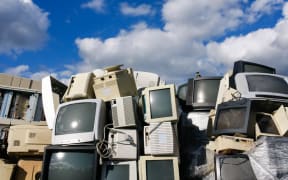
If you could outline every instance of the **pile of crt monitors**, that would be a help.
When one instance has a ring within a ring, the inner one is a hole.
[[[44,110],[55,111],[54,117],[46,115],[48,125],[52,130],[51,145],[46,147],[43,157],[42,171],[41,176],[42,180],[51,179],[65,179],[74,180],[83,179],[88,180],[101,179],[105,180],[120,179],[130,180],[161,179],[165,180],[170,179],[176,180],[180,179],[179,170],[179,165],[180,161],[177,124],[179,117],[175,85],[173,84],[166,84],[157,74],[146,72],[134,71],[130,68],[122,68],[121,65],[96,70],[93,72],[81,73],[74,75],[70,79],[69,84],[58,105],[57,110],[53,107],[57,102],[52,101],[57,94],[53,89],[58,89],[53,86],[53,81],[50,77],[46,77],[42,80],[43,96],[47,98]],[[46,91],[51,87],[50,91]],[[47,106],[51,104],[50,108]]]
[[[193,79],[189,79],[187,83],[178,87],[177,96],[182,110],[178,126],[181,165],[180,163],[180,173],[181,179],[286,179],[288,175],[287,163],[288,157],[287,143],[288,127],[288,77],[277,74],[274,68],[263,65],[245,61],[236,61],[234,65],[233,71],[229,71],[222,78],[214,77],[200,77],[199,73]]]
[[[40,179],[42,168],[42,163],[44,148],[51,143],[51,138],[52,132],[48,127],[46,123],[42,104],[41,81],[37,81],[7,74],[0,74],[0,151],[0,179],[7,180],[13,179],[17,180]]]

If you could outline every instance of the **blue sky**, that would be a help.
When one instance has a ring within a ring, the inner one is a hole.
[[[0,0],[0,68],[1,72],[37,79],[50,74],[63,81],[67,81],[72,74],[83,72],[118,64],[123,64],[127,67],[131,67],[135,70],[148,71],[157,73],[168,82],[181,83],[194,76],[195,72],[199,71],[203,75],[222,75],[232,67],[234,61],[241,59],[248,60],[276,67],[279,74],[287,75],[288,61],[288,3],[283,0],[258,0],[254,1],[244,0],[162,0],[155,1],[149,0],[127,0],[123,1],[115,0],[75,0],[71,1],[57,0]]]

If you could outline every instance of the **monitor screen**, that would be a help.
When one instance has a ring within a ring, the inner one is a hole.
[[[152,119],[165,117],[172,116],[172,104],[171,100],[170,89],[168,88],[164,89],[162,89],[154,90],[150,91],[150,103],[151,117]]]
[[[218,121],[216,121],[216,124],[215,129],[220,130],[231,129],[235,129],[244,128],[245,119],[244,119],[247,112],[246,108],[237,108],[235,109],[226,109],[219,111]]]
[[[106,171],[105,180],[129,180],[129,164],[123,164],[121,165],[107,165],[106,167]]]
[[[215,104],[216,102],[218,91],[220,81],[218,80],[212,80],[206,79],[208,80],[203,80],[195,81],[193,97],[194,103],[213,103]]]
[[[70,104],[66,106],[63,106],[59,109],[56,120],[55,133],[55,135],[72,134],[74,133],[89,132],[93,131],[94,126],[95,114],[97,104],[92,102],[86,102],[84,103],[80,103]]]
[[[42,172],[42,180],[52,180],[61,179],[78,180],[80,179],[91,180],[95,179],[97,175],[98,159],[97,151],[95,145],[77,146],[64,146],[52,145],[46,147],[44,152]]]
[[[147,180],[174,180],[173,160],[147,160],[146,163],[146,174]]]
[[[251,166],[249,159],[246,155],[242,155],[238,154],[240,155],[224,155],[216,157],[216,172],[217,180],[232,180],[230,179],[237,180],[244,180],[242,179],[249,180],[255,180],[257,179]]]
[[[280,135],[278,130],[275,124],[274,120],[273,120],[271,115],[261,113],[257,113],[256,116],[256,121],[258,125],[260,130],[262,133],[266,133]]]
[[[201,77],[193,79],[189,79],[188,83],[186,99],[186,104],[187,106],[191,106],[193,109],[197,109],[210,110],[210,109],[215,107],[218,93],[219,86],[221,78],[222,77]]]
[[[249,91],[260,92],[270,92],[275,93],[288,94],[288,85],[286,81],[283,78],[275,76],[266,75],[260,74],[259,75],[253,74],[255,75],[247,75],[246,77],[248,85]]]

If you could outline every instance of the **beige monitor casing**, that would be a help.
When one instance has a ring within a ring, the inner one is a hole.
[[[63,97],[63,100],[66,102],[73,100],[84,99],[88,99],[95,98],[94,92],[93,89],[93,78],[95,77],[93,73],[89,72],[87,73],[81,73],[74,75],[71,76],[69,84],[67,89]]]
[[[24,160],[22,159],[18,161],[17,165],[17,169],[15,175],[15,180],[38,180],[40,179],[36,179],[37,174],[39,174],[38,177],[42,170],[42,160]]]
[[[273,118],[278,129],[281,136],[288,136],[288,107],[284,107],[282,104],[273,114]]]
[[[50,129],[48,129],[48,126],[23,125],[17,125],[15,126],[11,126],[9,131],[8,140],[8,146],[7,150],[8,154],[19,155],[42,155],[44,151],[44,149],[47,145],[51,144],[51,135],[52,133]]]
[[[7,180],[13,179],[12,178],[13,174],[16,164],[9,164],[5,163],[4,159],[0,159],[0,179]]]
[[[94,78],[94,82],[93,87],[95,95],[97,99],[102,99],[106,102],[116,98],[118,97],[131,96],[135,96],[137,95],[137,91],[136,84],[134,79],[133,70],[130,68],[126,68],[128,69],[123,69],[114,71],[110,71],[106,72],[103,76]]]

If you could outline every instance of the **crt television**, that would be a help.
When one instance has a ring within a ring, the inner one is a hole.
[[[188,81],[188,85],[186,99],[186,105],[190,106],[194,109],[198,109],[209,110],[215,107],[216,102],[217,98],[220,81],[222,77],[199,77],[197,78],[189,79]]]
[[[102,165],[101,176],[101,180],[136,180],[137,178],[137,165],[136,161],[107,161]]]
[[[83,100],[79,100],[71,101],[66,103],[60,104],[57,111],[55,123],[52,136],[52,144],[70,144],[88,142],[92,142],[96,140],[102,139],[103,134],[103,130],[105,122],[105,103],[100,99],[85,99]]]
[[[214,122],[213,131],[213,135],[216,136],[227,134],[227,135],[240,134],[246,135],[249,137],[254,138],[255,132],[255,122],[256,117],[255,112],[252,111],[251,104],[251,100],[242,98],[244,99],[242,99],[237,101],[232,101],[224,102],[218,105]]]
[[[157,156],[159,157],[153,156],[140,156],[140,159],[138,164],[140,180],[179,180],[179,178],[178,157],[166,156]]]
[[[73,146],[65,146],[54,145],[50,146],[47,146],[43,157],[42,175],[41,180],[55,180],[59,179],[66,180],[80,180],[78,179],[93,180],[99,178],[98,161],[98,156],[97,151],[95,145]]]
[[[244,154],[236,154],[234,155],[219,155],[215,156],[215,172],[216,180],[232,180],[230,179],[237,180],[255,180],[257,179],[255,175],[248,156]]]
[[[235,88],[235,83],[234,79],[236,75],[236,74],[244,72],[256,72],[263,73],[276,74],[276,72],[275,68],[271,67],[265,65],[252,62],[245,61],[241,60],[234,62],[233,73],[230,79],[230,84],[232,88]]]
[[[176,101],[175,92],[175,87],[174,83],[169,85],[163,85],[155,87],[151,87],[144,89],[143,93],[144,97],[143,107],[144,109],[144,119],[146,123],[154,122],[173,121],[177,121],[178,119],[178,114]]]
[[[235,77],[236,89],[241,93],[241,97],[248,98],[260,98],[279,99],[287,99],[288,97],[288,78],[285,76],[278,75],[274,74],[260,73],[238,73]]]

